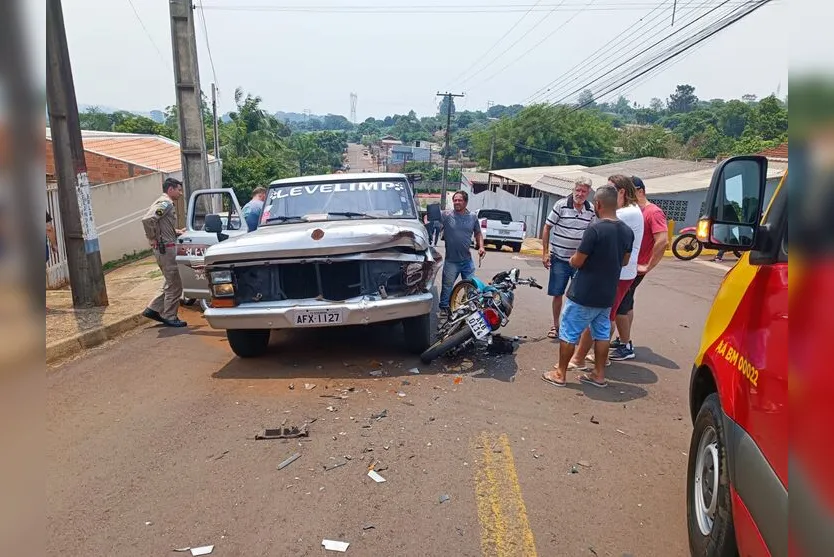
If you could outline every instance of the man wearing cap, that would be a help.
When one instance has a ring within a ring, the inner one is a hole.
[[[155,258],[164,278],[164,284],[160,292],[143,312],[143,316],[171,327],[185,327],[187,323],[179,319],[177,312],[183,289],[176,262],[176,238],[185,231],[176,227],[177,218],[175,202],[183,196],[182,183],[174,178],[167,178],[163,184],[163,194],[151,206],[142,221],[146,237],[153,249]]]
[[[631,330],[634,318],[634,296],[636,289],[646,276],[663,258],[668,242],[668,226],[666,216],[662,209],[648,200],[646,196],[646,186],[640,177],[632,176],[631,179],[635,187],[637,195],[637,202],[643,215],[644,225],[644,231],[638,257],[637,275],[622,301],[617,311],[616,320],[617,329],[619,336],[611,344],[612,351],[609,358],[614,361],[630,360],[635,358],[635,353],[631,337]]]

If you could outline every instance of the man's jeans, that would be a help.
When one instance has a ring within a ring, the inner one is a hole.
[[[457,262],[445,261],[443,268],[441,296],[439,306],[442,310],[450,308],[450,298],[455,282],[459,276],[464,279],[470,278],[474,275],[475,267],[473,260],[470,258],[466,260]]]

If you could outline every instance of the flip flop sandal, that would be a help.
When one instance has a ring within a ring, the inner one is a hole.
[[[573,362],[569,362],[567,369],[569,371],[585,371],[589,368],[585,365],[580,365],[576,364]]]
[[[541,379],[547,383],[554,386],[559,387],[565,387],[567,383],[566,381],[560,382],[559,382],[548,377],[546,373],[541,374]]]
[[[547,334],[548,339],[549,338],[554,339],[558,338],[558,331],[556,327],[551,327]]]
[[[587,373],[583,373],[579,378],[580,382],[588,384],[594,386],[598,388],[604,388],[608,387],[608,381],[598,382],[593,379],[591,375]]]

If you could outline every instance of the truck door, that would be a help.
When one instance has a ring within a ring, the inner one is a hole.
[[[205,217],[209,214],[219,214],[223,223],[224,232],[230,239],[248,233],[248,227],[242,215],[241,207],[233,190],[229,188],[196,190],[188,202],[186,232],[177,239],[177,265],[183,285],[183,294],[186,298],[209,299],[210,295],[204,268],[204,254],[207,249],[218,242],[217,234],[205,231]]]

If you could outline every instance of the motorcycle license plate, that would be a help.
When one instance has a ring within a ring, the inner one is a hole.
[[[466,318],[466,322],[476,339],[482,339],[488,335],[491,331],[490,327],[480,312],[475,312]]]

